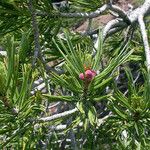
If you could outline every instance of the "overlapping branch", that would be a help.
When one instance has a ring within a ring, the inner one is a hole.
[[[117,13],[120,18],[124,19],[124,21],[129,23],[130,25],[130,20],[127,13],[122,9],[119,7],[115,5],[110,5],[110,10],[115,12],[116,13]]]
[[[113,7],[113,10],[121,14],[120,17],[120,19],[117,18],[117,19],[112,20],[109,22],[108,23],[104,28],[104,33],[103,31],[104,38],[108,35],[114,33],[115,33],[127,27],[128,26],[133,24],[138,21],[138,17],[141,15],[142,16],[146,16],[150,14],[150,1],[148,0],[146,0],[143,5],[142,5],[134,10],[128,13],[126,13],[122,10],[115,7]]]
[[[91,12],[86,12],[72,13],[55,13],[51,14],[44,12],[36,12],[36,15],[44,17],[47,16],[51,18],[55,18],[59,17],[66,18],[93,18],[97,17],[107,10],[110,6],[107,4],[104,5],[96,10],[97,11]]]
[[[138,20],[140,26],[141,36],[142,34],[143,43],[145,51],[146,58],[146,62],[148,73],[150,70],[150,49],[149,45],[148,38],[145,25],[143,17],[144,19],[144,16],[143,15],[139,15]]]
[[[70,13],[59,13],[49,14],[45,12],[36,12],[36,15],[43,16],[48,16],[52,18],[58,17],[71,18],[94,18],[100,16],[102,13],[108,11],[106,10],[110,10],[118,14],[119,18],[118,20],[118,18],[113,21],[109,22],[109,25],[107,25],[106,26],[104,30],[104,37],[107,37],[107,35],[110,35],[115,33],[125,28],[129,25],[131,25],[136,22],[138,21],[138,16],[140,15],[145,16],[149,15],[150,11],[150,2],[149,0],[145,0],[145,2],[139,7],[134,10],[130,11],[131,12],[126,12],[122,9],[119,7],[114,5],[106,4],[99,8],[95,11],[94,12],[90,12]],[[115,22],[117,23],[114,23]],[[109,29],[108,27],[109,26]]]
[[[66,124],[63,124],[59,125],[54,126],[56,125],[53,126],[48,127],[52,130],[59,131],[60,130],[64,130],[68,127],[67,126]],[[102,125],[111,115],[111,113],[102,118],[98,119],[98,126],[97,124],[98,127]],[[83,126],[83,122],[80,122],[78,126],[81,127]]]
[[[56,114],[52,116],[40,118],[34,121],[39,122],[47,122],[61,118],[72,114],[78,111],[77,107],[76,109],[75,107],[74,109],[67,111],[57,114]]]
[[[150,52],[147,35],[144,22],[143,19],[143,17],[149,15],[150,11],[150,1],[148,0],[146,0],[143,5],[142,5],[136,9],[128,13],[127,13],[120,8],[116,6],[112,5],[105,4],[100,8],[94,12],[88,13],[65,13],[51,14],[36,12],[36,15],[54,17],[63,17],[70,18],[75,17],[92,18],[96,17],[100,15],[104,12],[109,9],[112,11],[113,11],[118,14],[119,18],[112,20],[104,27],[103,32],[103,39],[104,39],[109,35],[113,34],[125,28],[130,25],[134,24],[135,22],[139,22],[142,36],[145,50],[147,65],[148,70],[150,70]],[[75,107],[75,109],[58,114],[52,116],[41,118],[38,119],[37,122],[46,122],[50,121],[63,117],[70,115],[78,111],[77,110]]]
[[[32,64],[32,66],[35,66],[36,61],[39,55],[40,51],[41,47],[40,49],[39,38],[39,30],[38,25],[36,19],[36,14],[34,9],[33,6],[32,0],[29,0],[29,9],[31,14],[32,24],[33,31],[34,35],[34,43],[35,47],[33,59]]]

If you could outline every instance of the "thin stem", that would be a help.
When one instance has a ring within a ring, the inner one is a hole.
[[[110,7],[108,6],[110,5],[106,4],[104,5],[96,10],[96,11],[88,13],[89,12],[85,12],[73,13],[60,13],[50,14],[43,12],[37,12],[35,13],[39,16],[48,16],[52,18],[62,17],[65,18],[94,18],[99,16],[100,15]]]
[[[37,120],[34,121],[41,122],[47,122],[51,121],[64,117],[72,114],[78,111],[78,109],[76,108],[73,109],[68,111],[66,111],[62,113],[57,114],[52,116],[40,118]]]
[[[145,52],[146,58],[146,62],[148,73],[150,70],[150,49],[148,41],[148,38],[145,25],[143,18],[143,15],[140,15],[138,18],[139,26],[140,24],[140,29],[143,41]]]
[[[34,55],[32,63],[32,67],[35,67],[35,64],[38,57],[40,53],[40,48],[41,50],[39,42],[39,30],[36,18],[36,14],[34,9],[33,6],[32,0],[29,0],[29,9],[31,14],[32,24],[33,31],[34,35],[34,42],[35,46],[34,51]]]

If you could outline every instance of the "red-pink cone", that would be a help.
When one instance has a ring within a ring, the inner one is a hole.
[[[96,75],[96,72],[92,70],[86,70],[85,73],[85,77],[83,73],[80,73],[79,77],[81,80],[85,80],[86,78],[87,81],[91,81]]]
[[[82,80],[84,80],[84,74],[82,73],[80,73],[79,78]]]

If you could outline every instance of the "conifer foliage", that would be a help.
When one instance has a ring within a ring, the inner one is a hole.
[[[98,150],[102,149],[111,150],[150,150],[150,69],[149,25],[150,1],[146,0],[139,3],[134,1],[139,7],[129,6],[127,11],[118,6],[117,1],[93,0],[66,0],[62,1],[46,0],[1,0],[0,3],[0,105],[0,149],[25,150],[35,149],[46,150],[55,150],[59,149],[74,150]],[[96,25],[94,18],[109,14],[113,15],[111,20],[104,25],[100,24]],[[77,33],[75,29],[84,22],[88,24],[82,32]]]

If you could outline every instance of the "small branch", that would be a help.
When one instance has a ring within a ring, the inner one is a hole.
[[[63,17],[64,18],[94,18],[99,16],[100,15],[110,7],[108,6],[110,5],[106,4],[104,5],[96,10],[96,11],[87,13],[83,12],[79,13],[60,13],[50,14],[43,12],[36,12],[36,15],[41,16],[43,17],[48,16],[51,18]]]
[[[105,26],[103,34],[104,35],[103,39],[104,39],[109,36],[116,33],[117,32],[121,30],[122,30],[130,25],[133,25],[134,27],[134,23],[138,21],[139,14],[140,15],[144,16],[148,16],[150,13],[150,1],[148,0],[146,0],[143,5],[142,5],[134,10],[129,11],[131,12],[125,13],[124,10],[121,14],[123,15],[120,16],[122,20],[119,20],[119,18],[117,19],[112,20],[114,21],[107,22],[109,23]],[[98,29],[97,31],[91,32],[90,35],[94,33],[95,35],[95,32],[98,32]],[[113,7],[108,9],[116,8],[116,6],[112,5],[112,6]],[[119,11],[123,11],[122,10],[116,9],[116,12],[117,10],[119,15]],[[124,20],[125,18],[128,19],[128,22],[127,22]],[[109,7],[111,7],[110,5]],[[126,18],[127,17],[129,18]]]
[[[119,15],[113,11],[109,10],[109,12],[113,17],[118,18],[119,18]]]
[[[88,20],[88,24],[87,28],[85,32],[87,35],[89,33],[92,25],[92,19],[90,17]]]
[[[141,14],[138,18],[139,26],[140,24],[140,29],[143,41],[145,52],[146,57],[147,69],[149,73],[150,70],[150,49],[148,41],[148,38],[145,25],[143,18],[143,17]]]
[[[103,33],[103,40],[105,40],[108,36],[109,35],[110,35],[117,32],[119,30],[123,29],[125,25],[126,26],[128,25],[124,22],[117,19],[112,19],[114,20],[109,21],[105,27],[104,26]],[[100,40],[97,40],[94,46],[97,50],[98,45],[98,41]]]
[[[140,15],[144,16],[148,16],[150,13],[150,2],[149,0],[145,0],[145,2],[139,7],[134,10],[129,10],[131,11],[126,12],[119,7],[111,4],[106,4],[101,7],[95,11],[93,12],[87,13],[83,12],[79,13],[57,13],[51,14],[44,12],[36,12],[36,14],[43,17],[48,16],[51,18],[59,17],[70,18],[94,18],[99,16],[104,12],[107,10],[111,10],[115,12],[119,15],[121,20],[119,20],[120,24],[118,27],[119,24],[116,20],[116,25],[114,23],[113,26],[116,26],[113,30],[111,26],[110,29],[110,31],[109,29],[105,35],[104,33],[105,37],[106,37],[111,35],[119,31],[124,29],[125,28],[129,25],[131,25],[138,21],[138,16]],[[83,35],[90,35],[96,32],[96,31],[91,31],[88,33],[83,33]]]
[[[110,5],[110,10],[115,12],[116,13],[121,17],[119,18],[122,18],[125,22],[130,24],[130,22],[129,18],[127,14],[124,10],[119,7],[115,5]]]
[[[112,29],[110,29],[106,36],[106,38],[107,38],[112,35],[118,32],[123,30],[124,28],[125,26],[126,28],[126,24],[123,25],[119,27],[116,27]]]
[[[103,39],[105,39],[107,34],[109,31],[111,29],[117,26],[119,26],[119,20],[118,19],[114,19],[110,21],[109,21],[106,25],[103,30]]]
[[[96,10],[97,11],[91,12],[89,12],[85,13],[87,12],[73,13],[60,13],[54,12],[56,13],[50,14],[45,12],[41,12],[37,11],[36,14],[37,15],[42,17],[49,16],[51,18],[63,17],[66,18],[93,18],[97,17],[107,10],[108,10],[108,9],[113,11],[117,13],[118,13],[119,16],[124,20],[128,20],[130,24],[131,24],[138,20],[138,16],[141,15],[146,16],[144,15],[149,15],[150,9],[150,2],[149,0],[145,0],[144,4],[134,10],[129,13],[127,13],[123,10],[117,6],[108,4],[106,4]]]
[[[64,130],[68,127],[67,126],[65,123],[64,125],[50,126],[49,128],[52,130],[59,131],[60,130]],[[98,127],[99,127],[111,116],[113,115],[110,113],[109,114],[102,118],[98,119]],[[83,127],[84,123],[83,125],[83,122],[80,122],[78,125],[78,127]]]
[[[150,0],[145,0],[144,4],[134,10],[130,12],[128,16],[131,23],[133,23],[139,20],[138,19],[138,18],[140,15],[145,16],[150,15]]]
[[[68,111],[66,111],[62,113],[57,114],[52,116],[46,117],[41,118],[37,120],[34,121],[39,122],[47,122],[51,121],[64,117],[72,114],[78,111],[78,109],[76,108],[73,109]]]
[[[137,76],[133,82],[133,85],[136,83],[140,76],[140,72],[138,72]],[[128,92],[128,89],[127,89],[124,94],[125,97]]]
[[[49,106],[48,109],[51,109],[58,106],[59,104],[60,106],[60,102],[58,102],[54,104]]]
[[[36,19],[36,14],[34,9],[33,6],[32,0],[29,0],[29,9],[31,14],[32,24],[33,31],[34,37],[34,45],[35,43],[34,55],[32,63],[33,68],[34,67],[37,59],[39,55],[40,51],[39,36],[39,30],[38,25]]]
[[[32,94],[30,95],[34,95],[37,91],[41,91],[45,88],[46,88],[45,82],[42,83],[35,87],[34,88],[30,93]]]

